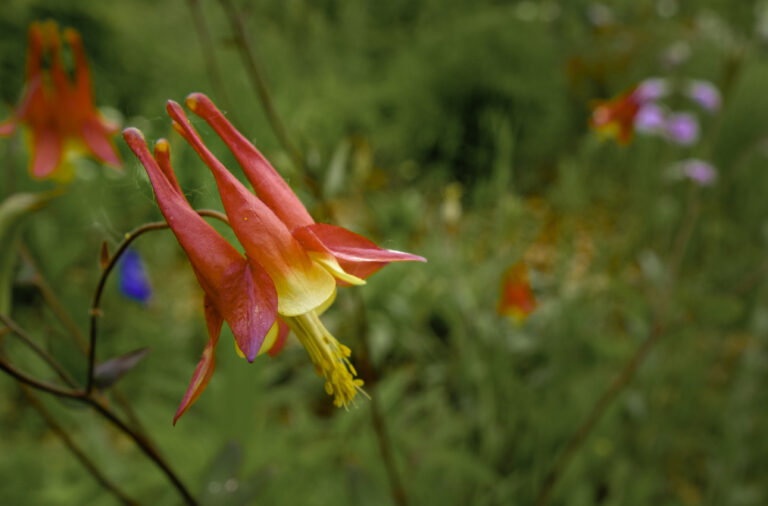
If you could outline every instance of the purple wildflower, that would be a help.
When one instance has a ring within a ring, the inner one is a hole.
[[[670,168],[670,177],[677,179],[686,178],[700,186],[709,186],[713,185],[717,178],[717,170],[713,165],[706,161],[699,159],[692,158],[681,161]]]
[[[143,304],[146,304],[151,296],[151,287],[142,261],[138,253],[134,250],[128,250],[123,255],[118,266],[119,270],[118,274],[120,291],[125,297]]]
[[[666,121],[664,109],[654,103],[648,103],[640,108],[634,119],[634,126],[637,131],[648,133],[656,133],[665,131]]]
[[[709,81],[703,80],[690,80],[686,87],[685,93],[688,97],[696,102],[705,109],[710,112],[715,112],[719,110],[721,105],[721,94],[717,87]]]
[[[665,97],[669,94],[670,88],[668,81],[663,78],[649,78],[642,81],[637,87],[634,93],[639,103],[645,103],[657,100]]]
[[[713,185],[717,177],[717,171],[715,167],[708,162],[698,159],[689,159],[682,162],[680,165],[683,175],[692,181],[702,186],[708,186]]]
[[[666,134],[667,138],[679,145],[685,146],[689,146],[695,143],[699,137],[699,123],[695,116],[688,113],[677,113],[669,116],[666,123]]]

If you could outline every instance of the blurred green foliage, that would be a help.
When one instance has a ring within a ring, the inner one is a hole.
[[[371,349],[380,380],[372,392],[380,401],[411,504],[530,505],[544,476],[574,429],[645,337],[662,303],[666,328],[659,345],[580,450],[552,496],[552,505],[762,505],[768,503],[768,393],[768,287],[766,283],[768,83],[768,2],[719,0],[634,2],[446,0],[345,2],[340,0],[237,1],[281,117],[307,157],[310,173],[322,183],[338,221],[385,246],[424,255],[429,264],[392,265],[357,289],[366,303]],[[204,395],[174,429],[170,422],[206,340],[199,290],[181,250],[169,232],[158,232],[137,241],[153,282],[155,295],[147,307],[120,298],[113,279],[104,302],[99,355],[103,360],[149,345],[152,353],[119,383],[162,452],[206,504],[392,504],[366,400],[348,412],[333,408],[305,353],[294,340],[280,356],[249,364],[235,357],[225,329],[216,374]],[[0,99],[11,108],[22,90],[26,28],[31,20],[52,18],[81,32],[93,66],[97,103],[153,140],[167,136],[182,188],[196,207],[221,208],[210,174],[172,130],[163,103],[201,90],[220,103],[224,98],[211,86],[187,1],[6,0],[0,14]],[[126,162],[121,174],[84,159],[67,191],[26,221],[22,237],[79,327],[85,329],[102,240],[115,244],[138,224],[161,218],[143,170],[122,142],[117,142]],[[115,504],[58,441],[8,377],[0,378],[0,505]],[[586,126],[591,100],[610,97],[649,76],[709,78],[724,91],[724,110],[704,122],[704,140],[692,148],[678,148],[656,138],[638,137],[626,148],[599,140]],[[144,504],[176,504],[176,493],[128,440],[79,407],[46,398],[47,405],[116,483]],[[317,207],[272,133],[239,58],[234,38],[217,1],[201,0],[235,123],[264,151],[312,210]],[[34,286],[30,266],[19,260],[15,275],[13,316],[81,379],[85,362]],[[495,315],[501,272],[524,255],[532,259],[532,282],[541,306],[521,327]],[[18,137],[0,141],[2,194],[49,189],[26,176],[26,152]],[[701,189],[665,177],[665,167],[688,155],[709,159],[721,170],[716,187]],[[337,338],[356,351],[359,326],[357,299],[345,290],[324,319]],[[45,378],[46,370],[6,336],[4,349],[14,362]],[[691,57],[674,68],[664,64],[664,53],[675,44],[685,44]],[[219,141],[205,132],[207,142],[229,167],[237,166]],[[687,249],[675,246],[692,210],[695,217]]]

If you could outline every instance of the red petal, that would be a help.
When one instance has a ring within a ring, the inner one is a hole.
[[[364,279],[372,274],[390,262],[407,261],[416,261],[427,262],[423,257],[399,251],[380,248],[376,244],[364,237],[342,227],[326,224],[318,223],[294,230],[294,235],[302,244],[305,248],[315,251],[326,251],[334,255],[343,269],[350,274]]]
[[[108,130],[99,117],[94,115],[87,119],[82,126],[82,133],[84,141],[94,155],[102,161],[117,167],[121,166],[121,160],[110,138]]]
[[[152,158],[139,130],[128,128],[123,133],[124,138],[145,167],[157,197],[158,204],[169,225],[189,258],[199,282],[206,294],[229,325],[240,348],[252,362],[255,357],[263,340],[276,318],[277,306],[277,295],[271,279],[258,264],[250,263],[191,208],[178,187],[170,162],[167,141],[159,140],[156,146],[157,160]]]
[[[43,23],[42,27],[47,44],[50,58],[49,74],[55,90],[60,98],[68,95],[71,90],[71,86],[69,78],[63,64],[61,50],[61,43],[59,35],[59,29],[57,23],[51,19]]]
[[[64,30],[63,36],[70,46],[74,59],[74,92],[81,106],[92,109],[94,104],[92,89],[92,79],[86,54],[79,34],[75,29],[68,28]]]
[[[278,335],[272,347],[266,352],[272,357],[277,356],[283,349],[287,339],[290,329],[288,325],[280,318],[278,318]]]
[[[183,194],[170,162],[170,153],[169,144],[166,139],[160,139],[155,143],[154,155],[155,159],[166,178],[179,194],[183,195]]]
[[[28,42],[26,67],[27,82],[40,75],[43,57],[43,38],[41,26],[40,22],[34,22],[30,24],[28,34]]]
[[[191,382],[174,416],[173,423],[175,425],[177,421],[199,397],[207,386],[214,372],[215,366],[215,347],[217,343],[222,326],[223,320],[214,307],[213,303],[206,294],[204,301],[204,307],[209,339],[201,358],[195,369]]]
[[[52,129],[42,129],[33,132],[33,151],[31,167],[32,176],[36,178],[41,179],[48,177],[54,172],[59,164],[62,153],[62,140],[58,133]]]
[[[192,209],[183,196],[160,168],[148,150],[142,134],[135,127],[123,130],[123,136],[131,149],[144,166],[152,184],[160,209],[196,271],[203,288],[214,301],[220,300],[220,287],[225,274],[233,271],[233,264],[244,269],[245,259],[218,232]]]
[[[278,299],[274,284],[265,270],[254,261],[250,260],[243,268],[225,276],[222,285],[222,296],[221,305],[238,346],[249,362],[253,362],[261,347],[265,337],[274,323],[277,316]]]
[[[253,144],[246,139],[225,117],[206,95],[200,93],[193,93],[187,97],[186,103],[190,110],[203,119],[210,125],[227,145],[235,156],[260,199],[281,219],[290,230],[314,223],[314,221],[298,198],[288,185],[272,166]]]
[[[174,120],[174,127],[192,146],[214,175],[231,227],[249,257],[260,263],[269,274],[277,289],[280,314],[291,316],[305,313],[318,307],[330,297],[335,287],[335,281],[324,269],[312,261],[281,220],[260,200],[232,175],[208,149],[190,123],[179,104],[169,100],[167,107],[169,114]]]

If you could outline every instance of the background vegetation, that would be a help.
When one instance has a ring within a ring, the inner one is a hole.
[[[768,502],[764,470],[768,468],[768,323],[767,245],[768,2],[714,0],[637,2],[442,0],[392,1],[291,0],[236,3],[274,99],[275,107],[320,185],[337,221],[385,246],[424,255],[430,263],[391,265],[356,291],[365,300],[371,356],[379,381],[371,391],[379,401],[410,504],[532,505],[548,472],[581,421],[643,342],[657,333],[656,346],[577,452],[551,494],[551,505],[762,505]],[[169,232],[156,232],[137,241],[155,292],[146,306],[123,299],[113,278],[105,298],[99,354],[103,359],[147,345],[153,350],[119,385],[159,447],[189,486],[208,504],[384,505],[393,503],[366,400],[348,412],[333,408],[303,349],[293,340],[279,357],[249,364],[230,352],[225,328],[216,375],[200,400],[174,429],[170,422],[206,340],[197,285],[182,251]],[[168,137],[180,182],[194,206],[222,209],[210,173],[170,127],[163,103],[206,91],[268,156],[311,209],[321,210],[272,132],[239,57],[237,43],[218,1],[201,0],[225,93],[212,85],[187,1],[6,0],[0,12],[0,99],[11,108],[22,90],[27,24],[50,17],[81,32],[93,67],[97,101],[126,126],[138,126],[150,140]],[[113,245],[140,223],[161,219],[143,169],[119,140],[125,168],[119,173],[84,159],[67,191],[25,222],[23,240],[79,327],[85,330],[102,240]],[[8,377],[0,377],[0,505],[115,504],[115,500],[84,471]],[[588,128],[591,100],[611,97],[648,76],[708,78],[723,90],[723,111],[703,121],[703,141],[688,149],[640,135],[627,147],[600,139]],[[45,396],[45,404],[72,436],[128,494],[145,504],[174,504],[178,495],[130,442],[86,410]],[[35,287],[31,266],[20,259],[15,274],[13,317],[81,379],[86,363]],[[540,306],[521,326],[496,314],[499,284],[506,267],[525,257]],[[0,141],[2,194],[49,188],[26,177],[26,150],[19,136]],[[356,295],[344,290],[324,320],[338,338],[360,354],[360,317]],[[690,155],[710,160],[720,171],[715,187],[701,188],[665,177],[667,166]],[[31,371],[46,371],[8,339],[6,353]],[[205,138],[230,168],[237,166],[218,140]],[[668,48],[688,48],[689,58],[671,66]]]

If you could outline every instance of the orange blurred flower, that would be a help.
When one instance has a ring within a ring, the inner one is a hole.
[[[535,310],[538,304],[532,289],[530,285],[527,265],[522,261],[518,261],[506,270],[502,277],[500,293],[497,310],[500,315],[512,317],[516,322],[521,323]]]
[[[26,77],[26,84],[23,96],[10,118],[0,124],[0,136],[10,136],[20,124],[24,128],[30,146],[30,175],[36,179],[53,179],[60,182],[66,182],[72,178],[73,172],[70,162],[73,157],[88,154],[105,163],[119,168],[121,162],[111,138],[118,130],[118,126],[111,123],[101,116],[94,104],[91,75],[81,38],[77,31],[68,28],[63,31],[63,37],[70,47],[74,62],[72,78],[63,64],[61,52],[62,48],[58,25],[53,21],[42,22],[34,22],[29,26]],[[46,60],[50,62],[47,68],[43,66]]]

